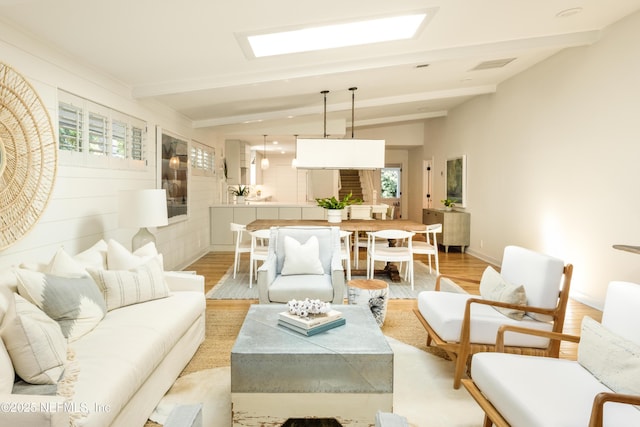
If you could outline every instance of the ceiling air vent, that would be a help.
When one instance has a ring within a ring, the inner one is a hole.
[[[501,68],[505,66],[515,60],[517,58],[503,58],[505,59],[500,59],[485,61],[480,63],[476,66],[469,71],[483,70]]]

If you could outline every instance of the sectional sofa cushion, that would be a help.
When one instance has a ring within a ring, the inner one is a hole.
[[[156,256],[147,263],[131,271],[125,270],[107,270],[88,268],[88,272],[95,281],[103,296],[106,303],[107,310],[111,310],[129,305],[166,297],[169,295],[169,290],[164,278],[163,270]]]
[[[301,243],[297,240],[289,236],[284,236],[284,246],[285,256],[283,266],[281,273],[283,276],[290,275],[303,275],[308,274],[321,275],[325,273],[319,257],[319,245],[318,238],[313,235],[309,237],[305,243]]]
[[[38,308],[16,293],[2,297],[11,299],[3,324],[1,335],[11,359],[16,373],[25,381],[34,384],[56,384],[62,375],[67,356],[67,342],[58,324]]]
[[[41,309],[52,319],[59,323],[63,334],[70,341],[74,341],[90,331],[103,319],[107,311],[105,300],[93,279],[84,270],[84,277],[66,277],[20,269],[16,270],[18,279],[18,290],[20,295]]]

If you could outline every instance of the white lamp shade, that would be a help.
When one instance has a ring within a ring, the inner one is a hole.
[[[119,191],[119,225],[125,227],[137,228],[142,227],[155,227],[168,225],[168,215],[166,194],[166,190],[162,189],[146,189],[142,190]]]
[[[269,167],[269,160],[267,158],[263,158],[261,161],[261,168],[264,169],[268,169]]]

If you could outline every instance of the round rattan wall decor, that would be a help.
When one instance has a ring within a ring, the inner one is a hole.
[[[47,205],[55,181],[57,162],[57,148],[53,126],[47,110],[36,92],[23,76],[6,64],[0,63],[0,249],[6,248],[27,234],[36,224]]]

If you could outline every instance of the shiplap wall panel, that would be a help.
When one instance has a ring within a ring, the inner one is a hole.
[[[215,148],[218,153],[222,152],[222,144],[214,133],[201,130],[194,131],[188,120],[163,106],[153,103],[141,103],[130,96],[130,88],[111,78],[59,54],[16,30],[0,23],[0,48],[4,61],[26,77],[40,96],[57,131],[58,90],[62,89],[97,103],[133,116],[147,122],[147,150],[148,168],[144,170],[124,170],[121,162],[114,162],[108,167],[80,167],[79,164],[101,164],[101,160],[93,157],[83,162],[81,157],[75,156],[68,160],[68,153],[61,153],[55,184],[50,200],[40,220],[29,233],[12,245],[0,251],[0,268],[27,262],[44,262],[50,260],[61,245],[72,255],[88,248],[99,240],[114,238],[129,248],[136,230],[119,228],[117,196],[119,190],[156,188],[156,126],[190,138],[197,136],[198,141]],[[218,177],[191,177],[189,193],[189,215],[188,220],[151,230],[156,234],[159,250],[163,253],[166,268],[182,268],[208,251],[209,241],[208,207],[213,200],[219,200],[218,190],[220,186]]]

